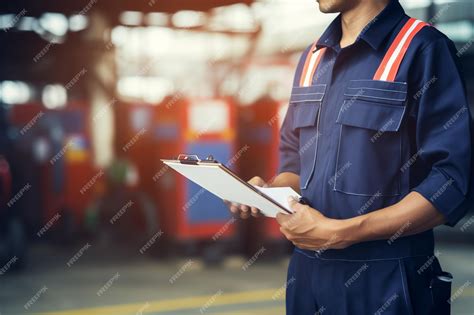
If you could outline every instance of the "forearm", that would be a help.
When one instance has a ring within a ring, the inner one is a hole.
[[[269,181],[269,186],[276,187],[280,187],[289,186],[299,193],[300,191],[300,179],[299,175],[289,172],[285,172],[278,174],[270,183]]]
[[[412,192],[399,202],[389,207],[385,208],[360,216],[345,220],[343,220],[342,237],[352,244],[366,241],[377,240],[391,239],[419,233],[433,228],[444,223],[445,219],[443,215],[434,208],[432,204],[417,192]]]

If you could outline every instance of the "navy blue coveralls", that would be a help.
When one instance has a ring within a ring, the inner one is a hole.
[[[414,36],[392,81],[374,80],[374,75],[395,38],[409,19],[398,1],[393,0],[361,33],[354,44],[344,48],[339,47],[341,35],[340,15],[333,21],[314,46],[306,48],[297,68],[289,108],[281,128],[280,151],[280,172],[291,172],[300,175],[301,192],[309,201],[311,206],[330,218],[341,219],[350,218],[395,204],[412,191],[418,192],[433,204],[446,218],[448,225],[453,226],[465,215],[465,209],[461,205],[464,201],[469,188],[471,149],[470,132],[470,114],[464,86],[457,67],[455,47],[447,37],[431,26],[424,27]],[[361,243],[339,250],[329,249],[316,252],[295,248],[288,270],[287,302],[287,314],[431,314],[439,298],[430,286],[432,279],[441,271],[434,249],[433,230],[415,235]],[[324,53],[308,86],[299,86],[307,55],[325,47]]]

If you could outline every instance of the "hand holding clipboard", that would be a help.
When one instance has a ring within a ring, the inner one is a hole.
[[[275,217],[277,213],[282,213],[292,214],[287,201],[288,196],[293,196],[300,199],[299,194],[289,187],[275,187],[269,188],[253,186],[240,178],[224,165],[210,157],[205,160],[199,160],[197,156],[189,155],[180,155],[177,160],[161,160],[167,165],[175,170],[187,178],[220,198],[224,200],[257,208],[266,216]]]

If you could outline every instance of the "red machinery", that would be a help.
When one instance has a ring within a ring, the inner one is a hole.
[[[141,232],[136,234],[140,238],[148,240],[159,231],[159,222],[156,204],[153,199],[155,192],[153,177],[155,162],[154,154],[155,146],[153,131],[153,118],[157,107],[143,103],[127,103],[121,102],[116,104],[115,111],[115,150],[117,158],[115,164],[126,165],[125,177],[119,184],[116,179],[115,184],[108,182],[107,193],[113,197],[107,208],[115,212],[128,201],[134,201],[130,211],[126,211],[130,216],[124,221],[128,225],[125,232],[129,235],[131,228]],[[111,212],[108,216],[115,214]],[[111,167],[108,171],[113,171]],[[111,202],[114,206],[110,207]]]
[[[59,214],[58,225],[62,227],[61,235],[62,239],[73,236],[73,232],[77,232],[84,218],[84,210],[90,199],[90,193],[84,188],[94,175],[93,160],[90,140],[89,113],[87,106],[81,103],[73,103],[64,108],[51,110],[47,109],[40,104],[35,103],[12,106],[10,117],[10,122],[20,131],[15,143],[15,149],[18,159],[18,163],[29,170],[25,176],[26,181],[31,180],[32,193],[27,200],[36,200],[36,203],[27,207],[41,208],[40,214],[30,214],[36,221],[36,228],[40,228],[47,222]]]
[[[245,158],[239,160],[239,176],[244,179],[248,180],[255,176],[260,176],[266,181],[271,181],[277,174],[279,161],[278,157],[279,133],[280,127],[287,108],[286,103],[278,102],[266,96],[252,104],[245,106],[239,106],[239,113],[238,117],[239,125],[239,143],[241,147],[247,145],[248,149],[245,154]],[[264,244],[267,246],[276,246],[279,248],[287,248],[287,243],[280,231],[278,223],[272,218],[263,217],[253,220],[251,219],[242,225],[244,232],[245,246],[249,253],[253,253]]]
[[[160,209],[160,216],[164,234],[173,240],[181,243],[201,241],[228,240],[235,232],[234,221],[226,205],[218,198],[167,167],[158,160],[162,158],[175,158],[180,154],[197,154],[201,159],[211,155],[217,160],[226,164],[230,167],[234,168],[238,152],[235,147],[235,105],[227,98],[203,99],[190,99],[177,95],[166,99],[157,108],[153,133],[156,140],[154,160],[156,169],[153,178],[157,186],[157,203]],[[221,243],[212,242],[216,245]]]

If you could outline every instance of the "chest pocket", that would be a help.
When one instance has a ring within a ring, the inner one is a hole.
[[[400,194],[400,170],[402,162],[402,136],[400,131],[406,109],[407,86],[405,83],[370,80],[350,81],[345,91],[344,102],[341,108],[336,122],[340,125],[336,166],[335,174],[332,179],[334,190],[348,194],[370,196],[376,195],[383,196],[395,196]]]
[[[312,177],[314,171],[317,151],[318,131],[318,117],[322,101],[324,97],[326,86],[325,84],[318,84],[305,87],[293,87],[290,99],[290,106],[294,106],[293,126],[293,130],[298,131],[299,135],[299,152],[301,168],[300,175],[300,184],[302,189],[306,189]]]

